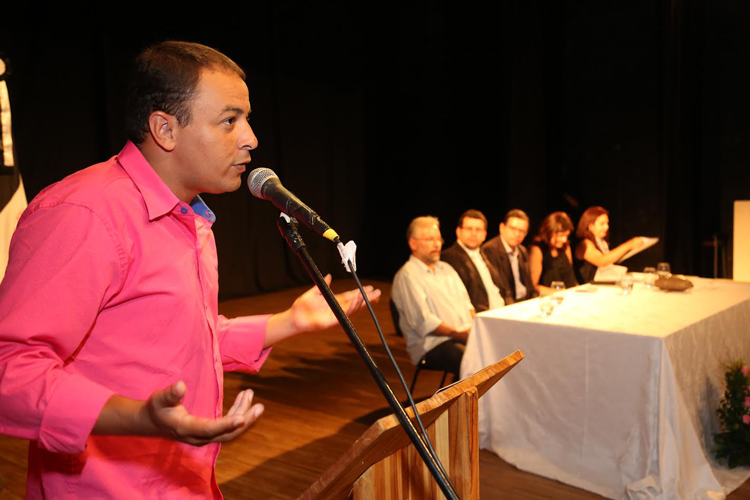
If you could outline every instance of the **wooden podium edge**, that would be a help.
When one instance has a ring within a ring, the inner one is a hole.
[[[395,415],[391,414],[376,421],[297,499],[300,500],[346,498],[354,481],[371,466],[391,453],[372,453],[373,445],[379,441],[388,441],[391,448],[397,449],[410,443],[405,433],[400,432],[400,425]],[[518,363],[524,358],[523,352],[517,350],[504,358],[441,391],[416,406],[426,429],[463,394],[475,388],[480,398]],[[413,417],[413,411],[411,407],[405,409],[409,416]]]

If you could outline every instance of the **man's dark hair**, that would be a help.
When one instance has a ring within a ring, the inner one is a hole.
[[[458,221],[457,228],[463,228],[463,223],[465,218],[469,218],[482,220],[484,222],[485,230],[487,229],[487,220],[484,214],[476,209],[470,209],[462,213]]]
[[[126,119],[126,132],[129,139],[136,144],[141,144],[150,133],[148,121],[153,112],[162,111],[176,117],[179,124],[186,127],[191,121],[191,102],[196,94],[202,70],[207,69],[215,69],[235,73],[244,80],[246,76],[243,70],[229,58],[216,50],[206,46],[194,43],[177,41],[165,41],[152,46],[145,50],[136,58],[129,78]]]
[[[511,209],[505,216],[504,223],[507,224],[510,218],[518,218],[527,222],[529,222],[529,218],[527,214],[523,211],[519,209]]]

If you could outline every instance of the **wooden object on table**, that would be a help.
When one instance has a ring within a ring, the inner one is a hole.
[[[302,496],[298,500],[320,500],[347,499],[352,493],[355,500],[430,499],[445,498],[393,414],[376,421]],[[477,421],[479,397],[483,395],[524,357],[519,350],[438,393],[416,406],[435,450],[461,499],[466,500],[479,498],[478,449]],[[406,408],[409,416],[413,415],[412,408]]]

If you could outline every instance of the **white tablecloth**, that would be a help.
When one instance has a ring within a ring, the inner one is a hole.
[[[479,430],[480,448],[491,450],[519,468],[601,494],[609,498],[720,499],[750,477],[748,468],[730,470],[717,464],[710,453],[713,433],[719,431],[716,409],[724,391],[724,364],[743,358],[750,363],[750,285],[693,278],[694,288],[688,292],[647,291],[639,283],[631,295],[623,296],[615,287],[598,287],[592,292],[582,292],[591,286],[566,290],[564,301],[547,319],[540,316],[538,299],[477,315],[461,367],[464,377],[518,349],[527,357],[480,400]]]

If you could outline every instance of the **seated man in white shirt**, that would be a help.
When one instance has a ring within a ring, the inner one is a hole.
[[[489,261],[484,252],[480,247],[487,237],[487,219],[479,210],[468,210],[460,216],[456,232],[457,240],[455,244],[442,252],[441,260],[451,265],[458,273],[466,288],[474,308],[478,312],[499,308],[504,305],[499,286],[502,279],[497,269]]]
[[[414,219],[407,230],[407,238],[412,254],[395,276],[392,289],[392,298],[399,313],[399,324],[407,343],[407,350],[413,363],[417,364],[424,356],[426,362],[425,367],[444,370],[453,373],[456,379],[459,375],[461,361],[474,314],[474,310],[464,284],[454,269],[448,264],[440,261],[440,253],[443,243],[437,218],[427,216]]]

